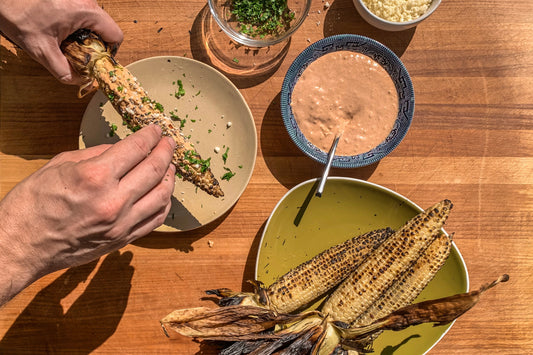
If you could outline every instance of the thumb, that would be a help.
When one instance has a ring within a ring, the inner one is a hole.
[[[41,48],[42,54],[37,60],[55,77],[61,82],[65,84],[76,85],[82,84],[83,82],[82,78],[74,70],[70,65],[67,59],[61,51],[59,46],[56,41],[51,40]]]

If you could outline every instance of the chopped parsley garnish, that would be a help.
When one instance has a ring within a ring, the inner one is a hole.
[[[239,29],[241,33],[254,37],[258,36],[262,38],[266,35],[277,35],[283,32],[289,28],[291,22],[295,16],[294,12],[289,9],[287,4],[287,0],[272,0],[268,1],[248,0],[233,0],[231,3],[231,12],[236,18],[239,23]]]
[[[225,165],[228,155],[229,148],[228,146],[225,152],[225,153],[222,154],[222,158]]]
[[[185,91],[183,87],[183,84],[181,80],[177,80],[178,89],[175,93],[174,96],[177,98],[183,97],[185,95]]]
[[[213,131],[210,129],[208,129],[208,133],[211,133]]]
[[[241,169],[243,168],[243,165],[239,165],[238,168]]]
[[[227,172],[220,178],[223,180],[229,181],[236,173],[232,172],[229,168],[225,167],[224,168]]]
[[[194,123],[195,122],[197,121],[194,119],[189,120]]]
[[[115,72],[113,71],[109,71],[109,76],[112,77],[116,76]]]
[[[183,128],[185,126],[186,120],[184,119],[182,119],[180,123],[180,128]]]
[[[109,93],[108,95],[108,99],[111,101],[114,101],[115,97],[113,93]]]
[[[200,166],[200,170],[203,174],[210,166],[211,157],[205,160],[204,160],[197,158],[196,152],[192,150],[186,150],[184,154],[184,158],[188,160],[191,164],[197,164]]]
[[[196,110],[198,110],[198,106],[196,104],[195,109]]]
[[[109,134],[110,137],[113,137],[114,136],[116,131],[117,131],[117,127],[116,124],[112,124],[111,127]]]
[[[151,101],[149,97],[142,97],[141,99],[142,103],[150,102]]]
[[[180,117],[175,114],[174,113],[172,110],[170,113],[169,111],[170,117],[173,121],[181,121]]]
[[[137,125],[137,126],[130,127],[132,128],[130,129],[134,132],[135,132],[141,129],[141,127]]]
[[[233,62],[238,63],[239,63],[239,59],[238,59],[234,57],[232,60]]]
[[[164,112],[164,108],[163,105],[158,102],[154,102],[155,108],[156,109],[161,112]]]
[[[201,91],[200,89],[196,94],[195,96],[196,96],[200,95]]]
[[[123,91],[123,86],[118,86],[117,89],[120,93],[121,92]]]

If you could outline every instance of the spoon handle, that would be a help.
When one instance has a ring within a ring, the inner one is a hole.
[[[316,196],[321,197],[323,192],[324,188],[329,172],[332,162],[340,137],[341,136],[337,136],[334,140],[328,154],[328,160],[319,184],[315,194]]]

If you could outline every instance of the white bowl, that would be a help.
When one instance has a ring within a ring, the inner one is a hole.
[[[376,15],[369,10],[365,5],[362,0],[353,0],[355,7],[363,19],[370,24],[375,27],[383,30],[390,31],[401,31],[416,26],[430,16],[437,8],[440,4],[442,0],[433,0],[428,9],[424,14],[414,20],[402,22],[390,21],[384,19]]]

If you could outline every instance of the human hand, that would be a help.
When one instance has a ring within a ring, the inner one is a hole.
[[[67,60],[60,50],[60,44],[71,34],[81,28],[89,29],[100,35],[103,40],[117,48],[124,38],[121,30],[111,17],[93,0],[8,0],[0,2],[0,30],[11,40],[22,48],[29,55],[47,69],[60,81],[67,84],[81,84],[81,78],[70,66]]]
[[[63,153],[55,157],[46,165],[13,188],[0,203],[0,263],[5,270],[0,275],[0,304],[11,296],[2,293],[8,292],[10,281],[15,294],[32,282],[45,274],[62,268],[83,264],[111,251],[118,249],[138,238],[145,235],[164,222],[171,205],[170,198],[174,188],[175,167],[170,164],[176,143],[168,137],[161,138],[161,129],[156,126],[149,126],[112,145],[102,145],[82,150]]]

